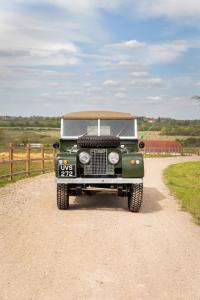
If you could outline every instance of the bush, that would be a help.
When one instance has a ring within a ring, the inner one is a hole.
[[[186,139],[181,141],[181,144],[185,147],[200,147],[200,138],[196,138],[190,137],[192,138],[188,138]]]

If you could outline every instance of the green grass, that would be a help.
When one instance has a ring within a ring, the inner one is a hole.
[[[196,162],[190,162],[175,164],[168,167],[164,172],[164,176],[166,184],[168,185],[171,192],[174,195],[178,198],[183,208],[192,214],[195,218],[198,224],[200,224],[200,161]]]
[[[176,156],[170,153],[144,153],[144,157],[147,158],[155,158],[170,157],[174,157]]]

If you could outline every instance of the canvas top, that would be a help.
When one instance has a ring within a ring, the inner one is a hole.
[[[135,117],[129,113],[120,112],[108,111],[82,111],[78,112],[74,112],[65,114],[62,118],[65,120],[80,120],[87,119],[91,120],[102,119],[111,120],[109,119],[118,120],[131,120],[135,119]]]

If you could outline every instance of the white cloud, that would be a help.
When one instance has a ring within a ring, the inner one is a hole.
[[[93,86],[87,89],[91,92],[98,92],[102,90],[102,87],[97,86]]]
[[[118,60],[118,64],[122,66],[133,66],[137,63],[138,64],[149,65],[161,63],[169,63],[175,61],[183,56],[190,48],[199,46],[195,41],[194,43],[181,40],[175,40],[170,42],[164,43],[149,43],[137,42],[143,46],[139,47],[125,47],[126,42],[119,44],[116,48],[116,44],[111,45],[106,49],[106,53]],[[123,60],[121,59],[123,56]]]
[[[159,96],[149,96],[145,97],[145,99],[152,102],[156,102],[161,100],[162,98]]]
[[[159,16],[164,16],[172,18],[183,17],[200,17],[200,5],[199,0],[189,0],[191,1],[183,0],[141,0],[139,1],[135,1],[138,11],[142,17],[149,16]]]
[[[71,13],[80,15],[84,14],[87,15],[95,12],[99,9],[116,10],[124,4],[124,0],[115,0],[111,1],[105,0],[98,1],[100,0],[72,0],[74,1],[68,0],[57,0],[56,2],[53,0],[36,0],[39,2],[45,2],[50,4],[55,5],[64,9],[71,12]]]
[[[176,41],[166,43],[158,44],[152,44],[148,46],[149,60],[147,57],[147,61],[148,59],[150,63],[165,63],[172,62],[178,59],[192,47],[194,46],[190,43],[183,40],[174,40]]]
[[[135,49],[142,48],[146,46],[147,45],[143,42],[140,42],[136,40],[127,40],[129,41],[125,41],[120,43],[112,44],[111,47],[114,48]]]
[[[83,75],[86,77],[90,77],[91,75],[91,73],[89,72],[87,72]]]
[[[140,71],[135,72],[137,71],[133,72],[131,72],[131,75],[134,77],[145,77],[149,76],[149,72],[143,71],[140,72]]]
[[[175,101],[182,101],[183,99],[183,97],[180,97],[177,96],[173,97],[167,97],[168,100]]]
[[[200,81],[198,82],[196,82],[195,85],[196,87],[200,87]]]
[[[144,79],[136,79],[131,81],[131,84],[137,86],[164,86],[165,84],[164,80],[160,78],[146,78]]]
[[[174,63],[185,55],[190,48],[198,45],[182,40],[176,40],[161,42],[148,42],[144,40],[136,40],[134,35],[125,40],[123,34],[115,31],[118,27],[106,27],[108,15],[105,11],[117,12],[116,16],[125,17],[127,3],[131,4],[129,10],[136,5],[145,16],[144,12],[148,4],[153,6],[146,15],[151,16],[156,4],[160,6],[167,1],[121,0],[76,0],[72,1],[66,0],[8,0],[9,4],[3,0],[1,4],[0,21],[0,79],[1,91],[6,92],[6,97],[0,95],[4,109],[2,113],[7,112],[15,114],[19,113],[27,114],[25,103],[29,100],[29,113],[44,113],[49,114],[48,110],[41,111],[41,106],[36,107],[32,101],[39,103],[45,100],[47,104],[52,104],[52,114],[66,105],[69,110],[84,109],[103,109],[112,109],[114,105],[119,110],[125,108],[125,103],[130,107],[135,107],[141,114],[145,113],[145,107],[151,108],[151,102],[156,104],[152,110],[152,115],[159,112],[153,109],[160,105],[166,106],[169,101],[164,101],[175,95],[180,95],[180,104],[182,100],[181,94],[190,95],[192,85],[194,94],[198,94],[199,82],[197,82],[195,91],[194,84],[199,78],[188,80],[184,79],[177,82],[176,77],[163,79],[158,77],[163,68],[156,69],[156,64],[163,64]],[[138,103],[138,99],[146,99],[145,106],[141,108],[142,102]],[[61,105],[55,107],[55,98]],[[168,114],[167,109],[163,108],[164,114]],[[174,0],[175,7],[179,1]],[[166,96],[156,96],[165,93]],[[46,4],[51,5],[45,9]],[[16,6],[11,5],[16,2]],[[116,40],[117,35],[120,39]],[[181,111],[181,103],[179,107]]]
[[[60,51],[64,50],[70,53],[76,53],[80,52],[80,50],[74,43],[70,42],[65,42],[67,43],[45,43],[45,44],[40,46],[40,49],[45,49],[47,51]]]
[[[92,87],[92,84],[90,83],[85,83],[84,82],[83,87],[88,88],[88,87]]]
[[[121,98],[126,98],[127,95],[124,93],[117,93],[113,96],[116,98],[123,99]]]
[[[4,65],[21,66],[49,65],[53,66],[60,65],[77,65],[80,61],[80,57],[77,56],[82,52],[74,42],[70,40],[70,35],[67,34],[68,30],[66,32],[66,35],[63,35],[60,27],[58,27],[57,20],[53,23],[49,20],[37,18],[37,17],[30,14],[23,13],[19,10],[15,12],[1,11],[0,14],[0,63],[2,67]],[[66,24],[63,24],[62,30],[66,29]]]
[[[113,80],[107,80],[102,83],[106,86],[114,86],[118,85],[118,82]]]
[[[46,97],[45,98],[50,96],[50,94],[46,92],[44,93],[42,93],[42,97]]]

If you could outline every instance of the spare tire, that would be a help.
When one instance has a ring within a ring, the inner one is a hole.
[[[84,136],[78,138],[77,143],[78,147],[83,148],[95,148],[93,147],[100,148],[115,148],[119,146],[120,146],[120,140],[118,137],[112,136]]]

